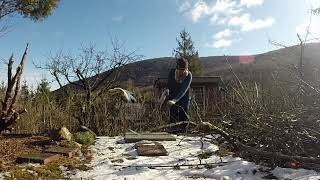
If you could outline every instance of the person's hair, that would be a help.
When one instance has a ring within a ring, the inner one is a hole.
[[[187,59],[183,58],[178,58],[176,61],[176,68],[179,69],[188,69],[188,63]]]

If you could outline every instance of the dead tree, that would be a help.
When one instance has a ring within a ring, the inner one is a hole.
[[[24,68],[26,59],[28,52],[28,43],[27,45],[19,65],[17,68],[15,75],[12,74],[12,68],[14,60],[13,59],[13,55],[9,58],[8,67],[8,79],[7,88],[5,94],[5,96],[1,103],[2,105],[2,110],[0,116],[0,132],[4,131],[6,129],[10,126],[16,123],[22,113],[26,112],[26,109],[20,110],[15,110],[15,104],[17,100],[19,93],[21,78]]]

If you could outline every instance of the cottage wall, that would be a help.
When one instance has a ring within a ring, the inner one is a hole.
[[[220,103],[221,99],[221,94],[219,90],[219,86],[221,81],[221,77],[195,77],[192,82],[191,85],[191,89],[190,94],[193,101],[194,106],[197,105],[202,114],[206,114],[215,111],[218,103]],[[158,99],[163,91],[166,85],[166,78],[159,78],[155,83],[155,98]],[[197,107],[193,107],[194,109]]]

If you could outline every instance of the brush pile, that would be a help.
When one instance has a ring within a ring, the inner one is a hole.
[[[220,133],[230,145],[230,149],[238,153],[242,157],[257,162],[267,164],[271,166],[278,166],[294,168],[299,168],[301,167],[309,169],[320,170],[320,106],[315,97],[313,102],[307,105],[302,103],[293,108],[288,105],[284,105],[285,99],[290,100],[288,96],[271,97],[268,99],[262,98],[257,85],[250,91],[241,84],[239,90],[233,89],[234,96],[235,98],[224,105],[220,112],[222,118],[211,123],[215,125],[212,129],[218,128],[225,132]],[[293,101],[297,104],[298,101],[292,97]]]

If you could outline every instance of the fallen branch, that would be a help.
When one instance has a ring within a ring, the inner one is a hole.
[[[184,124],[188,124],[191,125],[189,124],[196,126],[198,125],[194,122],[190,121],[179,121],[181,122],[172,123],[164,125],[151,129],[150,131],[157,131],[167,128],[169,128]]]
[[[264,157],[276,159],[282,161],[280,160],[287,161],[298,161],[303,167],[303,163],[308,163],[319,164],[320,166],[320,158],[311,157],[293,156],[286,155],[278,152],[271,152],[258,150],[255,148],[241,144],[239,144],[241,150],[245,152],[260,156],[260,157]]]
[[[220,135],[225,138],[225,140],[233,146],[234,150],[235,150],[241,153],[248,153],[251,155],[258,155],[256,156],[272,159],[276,159],[281,161],[285,161],[289,162],[292,161],[300,163],[300,165],[299,166],[310,169],[314,169],[312,167],[308,166],[304,166],[304,164],[311,164],[309,163],[320,165],[320,158],[312,157],[292,156],[286,155],[279,152],[271,152],[259,150],[253,147],[248,146],[243,144],[239,142],[235,139],[233,138],[227,133],[221,129],[215,126],[208,122],[203,122],[198,126],[207,128],[212,131]],[[316,169],[314,170],[318,170],[320,169]]]

